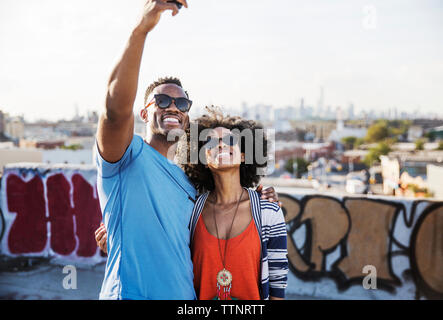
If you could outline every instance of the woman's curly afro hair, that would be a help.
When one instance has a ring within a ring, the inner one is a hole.
[[[259,168],[265,168],[267,165],[267,139],[262,125],[252,120],[247,120],[237,116],[224,116],[219,107],[206,107],[207,114],[195,119],[191,125],[198,129],[198,143],[191,141],[190,129],[187,130],[187,149],[193,152],[198,152],[197,155],[205,154],[201,151],[207,141],[200,141],[202,131],[221,127],[240,133],[240,140],[239,140],[241,152],[244,153],[247,149],[246,157],[247,161],[241,163],[240,168],[240,182],[243,187],[250,188],[256,186],[263,174],[259,173]],[[183,167],[184,171],[200,193],[214,190],[214,180],[211,172],[206,163],[202,163],[200,158],[196,161],[190,162],[188,154],[188,158]],[[245,131],[252,139],[248,139],[242,135]],[[260,146],[261,150],[256,151],[257,146]],[[257,158],[256,152],[260,158]],[[246,144],[252,144],[252,146]]]

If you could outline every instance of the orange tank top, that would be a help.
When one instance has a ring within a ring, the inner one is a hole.
[[[238,236],[229,239],[226,253],[225,264],[226,269],[231,272],[232,278],[230,295],[233,299],[246,300],[260,300],[259,290],[260,254],[260,239],[253,218],[247,228]],[[194,285],[197,295],[200,300],[209,300],[214,299],[217,295],[217,273],[223,269],[223,265],[220,254],[218,239],[207,231],[203,218],[200,215],[195,231],[192,246],[192,255],[194,275]],[[220,244],[222,254],[223,256],[225,251],[226,240],[221,239]]]

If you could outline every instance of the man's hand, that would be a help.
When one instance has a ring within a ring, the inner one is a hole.
[[[172,10],[172,16],[175,16],[179,11],[178,7],[173,3],[168,3],[167,0],[149,0],[145,3],[142,16],[138,26],[138,29],[143,32],[146,33],[150,32],[157,24],[159,21],[162,13],[167,10]],[[187,9],[188,5],[186,0],[176,0],[183,4]]]
[[[99,228],[95,231],[95,238],[97,245],[103,252],[107,254],[107,231],[103,223],[101,223]]]
[[[255,190],[261,194],[261,199],[267,200],[270,202],[278,202],[278,204],[281,208],[282,207],[282,203],[279,201],[278,200],[278,195],[274,188],[272,187],[267,188],[263,190],[263,185],[260,184]]]

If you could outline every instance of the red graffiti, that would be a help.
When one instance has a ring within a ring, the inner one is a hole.
[[[70,191],[70,185],[63,174],[55,174],[47,179],[46,185],[47,189],[48,208],[49,214],[51,238],[50,239],[51,247],[53,251],[61,255],[68,255],[74,251],[76,244],[74,233],[73,211],[70,204],[70,199],[69,195]]]
[[[79,174],[75,174],[72,178],[73,187],[74,187],[73,197],[74,201],[74,213],[76,224],[76,234],[79,240],[79,245],[77,251],[77,255],[87,257],[94,255],[97,250],[96,239],[92,236],[100,223],[101,219],[101,213],[99,203],[95,197],[94,199],[94,191],[91,185]]]
[[[39,176],[36,176],[28,182],[24,182],[21,178],[15,175],[10,175],[6,183],[7,193],[7,204],[10,212],[15,212],[16,216],[14,223],[11,227],[9,235],[9,249],[11,253],[18,254],[36,252],[40,252],[44,250],[47,240],[45,208],[45,202],[43,194],[43,184]]]
[[[97,247],[95,243],[94,234],[101,220],[101,214],[98,199],[94,197],[94,188],[79,174],[73,174],[72,179],[72,186],[63,173],[50,176],[46,182],[46,192],[47,204],[45,200],[44,187],[41,177],[37,175],[28,182],[23,181],[19,176],[13,174],[7,175],[7,202],[9,212],[18,214],[11,226],[8,237],[8,246],[11,253],[16,254],[43,252],[49,239],[49,246],[52,251],[60,255],[69,255],[75,253],[80,257],[91,257],[97,253]],[[46,217],[46,203],[48,213]]]

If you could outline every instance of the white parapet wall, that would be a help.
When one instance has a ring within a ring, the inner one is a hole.
[[[439,199],[443,199],[443,165],[436,165],[430,164],[428,165],[427,166],[427,182],[426,182],[429,189],[433,194],[434,197]]]
[[[443,202],[380,196],[370,196],[352,197],[329,193],[318,194],[314,191],[299,192],[285,188],[278,189],[280,200],[283,204],[288,234],[288,255],[290,268],[287,293],[327,299],[443,299]]]
[[[18,163],[25,162],[42,162],[43,156],[42,150],[38,149],[28,149],[11,147],[9,148],[0,148],[0,174],[3,170],[5,165],[16,162]]]
[[[52,165],[37,163],[18,163],[5,166],[1,182],[1,208],[4,222],[0,248],[2,254],[10,256],[34,256],[52,257],[66,261],[89,264],[95,264],[105,260],[96,245],[94,233],[101,221],[101,213],[96,190],[96,168],[92,165],[72,165],[66,164]]]

